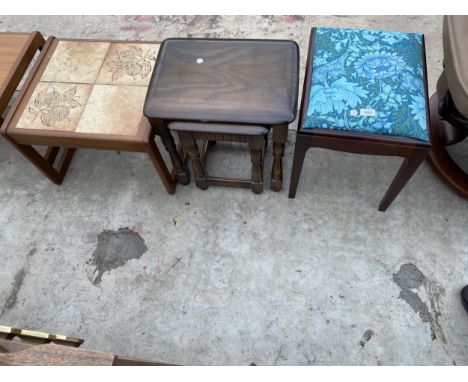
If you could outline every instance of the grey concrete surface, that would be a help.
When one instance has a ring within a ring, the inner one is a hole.
[[[285,189],[277,194],[266,188],[261,196],[242,189],[211,188],[204,192],[191,185],[178,187],[174,196],[167,195],[148,158],[141,154],[78,150],[62,186],[54,186],[5,141],[0,140],[0,324],[54,332],[86,339],[83,347],[137,358],[160,359],[173,363],[196,365],[307,365],[468,365],[468,316],[460,305],[459,289],[468,282],[468,203],[458,197],[424,164],[386,213],[377,212],[377,205],[400,164],[399,158],[361,156],[317,149],[308,151],[296,200],[286,198],[295,137],[291,131],[285,157]],[[380,17],[369,16],[223,17],[204,16],[106,17],[4,17],[0,17],[0,31],[41,31],[46,35],[87,38],[156,39],[178,36],[291,38],[300,43],[303,64],[311,25],[384,28],[406,31],[423,31],[426,35],[430,86],[433,90],[441,65],[441,17],[416,16]],[[248,154],[236,146],[219,146],[210,158],[213,172],[249,172]],[[269,183],[271,148],[267,154],[265,182]]]

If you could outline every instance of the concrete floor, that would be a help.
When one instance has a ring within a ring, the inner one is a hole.
[[[0,324],[59,333],[86,339],[83,347],[139,358],[160,359],[173,363],[197,365],[279,365],[468,365],[468,318],[459,301],[459,289],[468,282],[468,203],[455,195],[424,164],[386,213],[377,212],[377,205],[400,164],[399,158],[361,156],[315,149],[308,152],[296,200],[286,198],[295,137],[291,131],[285,157],[285,188],[279,194],[266,189],[261,196],[242,189],[211,188],[203,193],[192,184],[178,187],[175,196],[167,195],[150,162],[143,154],[78,150],[62,186],[54,186],[5,141],[0,139]],[[4,17],[0,17],[0,31],[41,31],[46,35],[68,37],[160,40],[175,36],[292,38],[300,44],[304,67],[309,30],[312,25],[379,28],[426,33],[430,87],[433,91],[441,66],[441,17],[413,16],[385,17],[364,16],[206,17],[199,16],[157,17]],[[215,151],[211,160],[218,168],[249,172],[249,162],[246,152],[230,146],[224,151]],[[466,150],[459,150],[459,159],[467,162]],[[267,155],[266,170],[271,167],[271,148]]]

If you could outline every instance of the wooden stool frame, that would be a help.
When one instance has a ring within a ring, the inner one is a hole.
[[[381,135],[377,135],[318,128],[314,129],[302,128],[302,123],[305,119],[310,97],[310,89],[312,77],[312,63],[314,52],[315,28],[313,28],[310,37],[310,47],[307,60],[305,77],[301,102],[301,109],[296,139],[289,191],[289,198],[295,198],[303,163],[307,150],[312,147],[317,147],[346,152],[372,155],[399,156],[405,159],[378,207],[379,211],[385,211],[403,188],[420,165],[427,157],[431,150],[431,143],[408,138]],[[429,111],[427,81],[427,71],[424,38],[423,36],[422,48],[423,52],[424,82],[426,97],[426,118],[429,122]]]
[[[219,133],[192,132],[184,131],[177,131],[183,147],[185,148],[192,163],[192,167],[196,184],[199,188],[205,190],[210,186],[234,187],[249,188],[255,193],[259,194],[263,192],[263,169],[265,153],[268,139],[268,130],[265,129],[265,135],[250,135]],[[232,142],[248,143],[251,155],[252,170],[251,171],[251,179],[242,179],[224,178],[213,176],[208,176],[206,168],[206,163],[209,147],[215,145],[217,141]],[[199,152],[196,140],[205,140],[201,156]]]

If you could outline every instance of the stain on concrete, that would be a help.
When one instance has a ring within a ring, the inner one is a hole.
[[[21,268],[15,275],[12,289],[7,299],[2,312],[3,313],[4,311],[12,309],[16,304],[17,300],[17,297],[25,276],[25,272],[24,268]]]
[[[31,258],[37,251],[37,250],[38,249],[34,248],[30,250],[27,255],[27,259]]]
[[[431,336],[432,340],[438,339],[446,344],[446,338],[439,321],[441,315],[439,303],[441,296],[445,294],[445,290],[435,281],[429,279],[421,272],[417,266],[411,263],[407,263],[402,265],[397,273],[393,274],[393,280],[401,289],[399,296],[404,301],[411,307],[414,312],[418,314],[422,321],[430,324]],[[425,291],[430,301],[430,307],[425,303],[414,289],[418,289],[422,287]]]
[[[399,271],[393,275],[393,279],[396,284],[402,288],[409,288],[407,289],[419,288],[423,284],[425,277],[423,273],[413,264],[408,263],[401,266]]]
[[[26,264],[16,273],[14,277],[12,289],[10,293],[7,298],[3,308],[0,314],[0,317],[6,311],[12,309],[16,305],[17,301],[17,297],[23,283],[26,272],[26,268],[28,260],[38,251],[35,247],[28,252],[26,256]]]
[[[373,330],[369,329],[365,331],[361,340],[359,343],[362,348],[366,347],[365,346],[371,339],[374,335],[375,333]]]
[[[118,231],[106,230],[100,233],[97,238],[98,242],[91,259],[87,263],[95,266],[95,270],[93,276],[98,272],[92,281],[95,286],[101,283],[104,272],[123,266],[128,260],[140,258],[147,250],[144,240],[138,233],[126,227],[122,227]]]
[[[280,359],[284,361],[288,358],[283,355],[284,346],[285,345],[281,344],[277,352],[273,365],[277,365]]]

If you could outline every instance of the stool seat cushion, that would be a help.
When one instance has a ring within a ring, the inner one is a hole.
[[[426,115],[427,99],[425,83],[422,34],[369,30],[316,28],[313,44],[312,73],[309,99],[306,116],[300,126],[304,129],[327,129],[412,138],[429,142]]]

